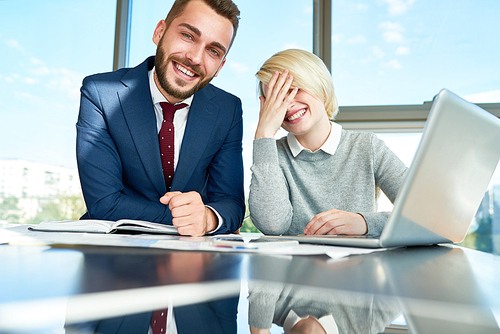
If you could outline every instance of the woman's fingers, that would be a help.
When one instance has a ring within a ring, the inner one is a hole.
[[[263,88],[265,96],[260,96],[260,112],[259,123],[256,132],[255,138],[273,137],[279,129],[285,117],[288,108],[291,102],[297,93],[298,89],[297,88],[290,90],[293,82],[293,76],[290,75],[288,70],[284,70],[283,73],[275,72],[267,85],[263,84]]]

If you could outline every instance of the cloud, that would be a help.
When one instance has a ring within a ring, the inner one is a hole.
[[[363,35],[357,35],[357,36],[350,38],[348,41],[349,44],[361,44],[366,43],[367,40],[366,39]]]
[[[37,58],[33,57],[31,57],[30,62],[34,65],[44,65],[43,61]]]
[[[30,63],[35,67],[33,68],[28,69],[29,73],[36,76],[44,76],[48,75],[52,72],[51,71],[42,60],[39,59],[34,57],[30,57]]]
[[[21,78],[19,74],[15,73],[12,74],[4,77],[4,80],[9,83],[13,83],[20,80]]]
[[[396,55],[403,55],[405,56],[410,54],[410,52],[409,47],[401,46],[396,49]]]
[[[38,96],[28,92],[24,91],[15,91],[14,94],[15,98],[19,100],[23,101],[23,103],[38,105],[45,105],[48,103],[44,99]]]
[[[360,11],[366,12],[369,8],[368,4],[362,3],[360,3],[356,5],[356,9],[358,9]]]
[[[69,70],[65,68],[60,68],[56,69],[52,69],[50,70],[52,77],[48,82],[47,85],[48,88],[54,88],[59,90],[67,94],[69,98],[77,99],[80,95],[80,87],[84,76],[82,74]]]
[[[43,76],[48,75],[50,74],[50,70],[45,63],[41,60],[37,58],[31,56],[30,61],[30,63],[35,67],[33,68],[28,69],[29,73],[36,76]]]
[[[38,79],[33,78],[29,77],[25,77],[22,81],[22,82],[27,84],[30,85],[36,84],[40,82],[40,80]]]
[[[382,63],[383,66],[389,69],[397,70],[402,69],[402,65],[401,64],[397,59],[394,59],[387,62]]]
[[[332,44],[339,44],[341,42],[342,38],[342,34],[332,34]]]
[[[11,40],[7,40],[6,43],[8,47],[21,51],[23,51],[23,49],[22,47],[17,40],[13,39],[9,39]]]
[[[390,21],[385,21],[381,23],[380,23],[378,27],[383,30],[389,31],[404,32],[405,30],[405,29],[401,24],[392,22]]]
[[[404,41],[404,37],[402,33],[406,30],[405,29],[401,24],[388,21],[386,21],[379,24],[379,29],[383,30],[382,36],[385,42],[388,43],[401,43]]]
[[[405,14],[415,2],[417,0],[406,0],[408,1],[400,0],[384,0],[382,1],[388,5],[388,10],[389,14],[395,16],[399,16]]]
[[[357,63],[359,63],[361,65],[366,65],[372,63],[374,61],[372,57],[369,56],[358,60]],[[354,63],[357,61],[353,60],[350,62]]]
[[[500,90],[492,90],[494,91],[490,91],[473,94],[472,94],[462,97],[472,103],[498,103],[500,100]]]
[[[400,43],[404,41],[404,38],[402,34],[398,32],[394,31],[387,31],[382,34],[383,38],[386,43]]]
[[[284,49],[307,49],[302,47],[296,43],[292,42],[293,43],[288,43],[284,44],[283,50]]]
[[[29,54],[19,42],[13,38],[5,42],[10,47],[18,51],[20,57],[27,61],[21,69],[26,72],[19,74],[10,74],[3,79],[10,83],[19,82],[30,86],[41,82],[45,82],[45,87],[51,90],[57,90],[67,94],[69,98],[78,101],[80,94],[80,87],[84,76],[80,73],[69,70],[65,68],[50,67],[42,60]],[[26,97],[30,100],[34,100],[31,97]],[[17,96],[22,96],[22,94],[18,93]],[[27,90],[32,89],[26,87]]]
[[[45,76],[50,74],[51,72],[51,71],[47,66],[43,65],[38,67],[29,69],[28,72],[33,75],[38,76]]]
[[[235,72],[241,74],[241,73],[245,73],[250,71],[250,68],[246,65],[242,63],[238,62],[231,61],[229,64],[230,69]]]
[[[374,46],[372,49],[372,53],[376,58],[380,58],[379,59],[384,57],[385,55],[384,51],[379,47],[378,46]]]

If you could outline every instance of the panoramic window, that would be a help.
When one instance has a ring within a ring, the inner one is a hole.
[[[366,105],[421,104],[425,101],[429,101],[443,88],[447,88],[459,95],[473,102],[500,102],[500,45],[498,41],[500,2],[493,0],[475,2],[467,0],[447,0],[441,1],[417,0],[349,1],[343,0],[332,0],[332,72],[339,100],[341,105]]]
[[[0,222],[35,223],[45,219],[70,219],[79,217],[84,211],[75,160],[75,126],[79,105],[79,89],[84,75],[112,70],[115,26],[116,1],[86,1],[81,3],[64,1],[0,0],[0,52],[4,61],[0,65],[0,139],[4,144],[0,156]],[[392,0],[356,2],[332,0],[332,74],[340,106],[356,106],[420,105],[432,99],[443,86],[474,103],[500,103],[500,47],[495,33],[499,27],[500,2],[490,0],[479,3],[467,1]],[[245,189],[249,186],[252,146],[259,110],[255,74],[264,60],[276,52],[288,48],[312,50],[313,22],[313,0],[273,1],[256,0],[237,3],[242,13],[238,34],[224,67],[212,83],[242,98],[245,126],[244,139]],[[165,18],[173,2],[155,0],[146,2],[131,1],[129,30],[128,66],[136,66],[155,52],[152,35],[157,22]],[[472,239],[467,246],[499,253],[500,245],[495,244],[500,228],[500,173],[497,169],[471,230]],[[418,130],[392,128],[390,134],[378,129],[378,135],[409,165],[420,139]]]
[[[313,19],[313,4],[311,0],[269,1],[261,0],[235,1],[241,13],[239,29],[233,45],[227,56],[227,61],[220,73],[211,83],[240,97],[243,103],[244,121],[244,157],[246,185],[245,189],[248,190],[252,155],[252,143],[258,119],[259,109],[259,104],[255,74],[265,60],[278,51],[289,48],[299,48],[312,51]],[[132,12],[129,62],[131,67],[137,65],[147,57],[155,54],[156,47],[152,41],[153,32],[158,22],[166,17],[173,1],[162,1],[156,0],[145,3],[137,1],[133,3]]]
[[[0,0],[0,52],[2,59],[0,66],[0,139],[2,146],[0,153],[0,224],[5,222],[36,223],[46,219],[62,219],[77,218],[84,213],[84,209],[76,167],[75,148],[75,124],[77,119],[82,79],[88,74],[112,70],[116,5],[116,1],[106,1],[92,0],[83,2],[58,0],[37,1],[31,0]]]
[[[432,99],[443,88],[447,88],[469,101],[476,103],[500,103],[500,48],[497,33],[500,24],[497,19],[500,12],[500,3],[491,0],[479,3],[470,1],[386,0],[376,2],[332,0],[332,74],[340,106],[409,105],[419,106]],[[500,228],[500,168],[497,168],[464,244],[469,247],[500,254],[499,232]],[[407,133],[405,129],[392,128],[392,133],[379,133],[379,137],[409,166],[420,139],[421,133]],[[391,208],[386,199],[381,199],[381,209]]]

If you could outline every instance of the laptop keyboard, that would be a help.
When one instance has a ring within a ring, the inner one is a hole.
[[[306,236],[309,237],[334,238],[346,238],[365,239],[377,239],[381,238],[379,236],[369,235],[344,235],[341,234],[337,235],[320,235]]]

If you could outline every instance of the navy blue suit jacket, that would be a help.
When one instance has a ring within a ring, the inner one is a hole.
[[[197,304],[178,307],[174,307],[174,314],[177,330],[179,334],[188,334],[192,333],[201,334],[237,334],[237,310],[239,297],[234,297],[226,299]],[[107,319],[99,321],[75,325],[70,325],[66,327],[72,333],[76,333],[80,332],[102,334],[147,334],[151,317],[151,312],[137,314]]]
[[[108,73],[96,74],[85,78],[81,90],[81,102],[77,126],[77,160],[82,189],[88,212],[86,218],[114,220],[128,218],[170,224],[172,217],[169,208],[158,201],[166,193],[166,189],[161,162],[155,113],[149,86],[148,71],[154,66],[154,57],[150,57],[135,68],[122,69]],[[243,181],[242,140],[243,127],[241,103],[240,99],[210,84],[195,94],[189,113],[176,171],[172,183],[171,191],[197,191],[205,203],[215,209],[225,222],[218,233],[231,233],[240,227],[245,211]]]

